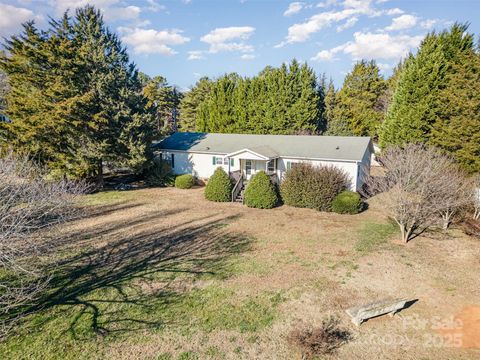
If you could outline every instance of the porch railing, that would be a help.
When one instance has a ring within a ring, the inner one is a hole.
[[[243,176],[240,172],[237,180],[233,188],[232,192],[232,196],[231,201],[234,202],[235,202],[236,199],[243,187]]]

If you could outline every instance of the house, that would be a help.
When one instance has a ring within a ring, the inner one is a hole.
[[[282,135],[225,134],[213,133],[178,132],[153,145],[155,151],[159,152],[164,160],[169,161],[175,174],[191,174],[201,179],[207,179],[213,174],[217,167],[221,167],[237,181],[239,176],[247,181],[256,173],[262,170],[273,176],[280,182],[285,172],[297,163],[308,162],[314,165],[332,165],[344,170],[349,176],[351,180],[351,189],[355,191],[361,188],[364,182],[365,176],[369,174],[371,158],[373,153],[373,146],[370,137],[311,136]]]

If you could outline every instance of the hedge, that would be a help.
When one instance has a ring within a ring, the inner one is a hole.
[[[321,211],[331,211],[333,201],[338,194],[348,188],[349,183],[349,179],[347,174],[339,168],[332,166],[313,166],[307,163],[298,163],[286,172],[284,180],[281,185],[281,195],[284,203],[291,206],[309,208],[315,209]]]
[[[342,214],[357,214],[363,209],[363,204],[360,196],[357,192],[349,191],[343,191],[333,200],[332,205],[332,210],[337,213]]]
[[[244,198],[245,205],[249,207],[255,208],[268,209],[272,208],[278,204],[279,199],[276,191],[274,186],[270,180],[270,178],[264,171],[260,171],[251,179],[246,188]]]
[[[232,184],[230,179],[226,172],[220,167],[218,167],[208,181],[207,185],[205,189],[205,196],[207,200],[219,202],[226,202],[231,201]]]
[[[190,174],[184,174],[176,177],[175,182],[175,187],[182,189],[189,189],[193,187],[195,183],[195,178]]]

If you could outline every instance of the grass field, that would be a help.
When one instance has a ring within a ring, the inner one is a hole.
[[[300,352],[286,340],[292,329],[305,324],[318,325],[327,315],[336,315],[353,337],[331,357],[341,359],[474,359],[480,357],[480,243],[454,229],[449,234],[429,233],[405,245],[398,242],[395,228],[371,199],[368,210],[358,215],[339,215],[283,206],[272,210],[250,209],[238,204],[206,202],[201,188],[186,190],[164,188],[119,192],[107,192],[85,196],[80,203],[87,209],[84,217],[68,224],[48,240],[51,250],[44,263],[56,262],[51,290],[39,307],[18,326],[15,334],[0,345],[0,359],[300,359]],[[418,301],[394,317],[381,317],[368,321],[358,328],[351,324],[344,311],[347,307],[387,297],[407,297]],[[453,331],[448,323],[451,319],[462,320],[462,329]],[[462,341],[454,341],[459,333]]]

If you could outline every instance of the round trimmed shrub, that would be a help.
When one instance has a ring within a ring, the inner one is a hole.
[[[264,171],[260,171],[249,182],[245,191],[244,199],[245,203],[248,207],[264,209],[269,209],[274,207],[278,202],[278,197],[274,186],[270,180],[270,178]]]
[[[175,186],[176,188],[185,189],[189,189],[193,187],[195,183],[195,181],[194,177],[190,174],[184,174],[176,177],[175,182]]]
[[[333,201],[338,194],[348,188],[349,182],[349,178],[347,174],[339,168],[332,166],[313,166],[308,163],[298,163],[285,173],[285,177],[281,185],[280,189],[283,202],[287,205],[298,207],[310,208],[322,211],[331,211]]]
[[[339,194],[335,198],[332,203],[332,210],[337,213],[342,214],[358,214],[362,210],[363,204],[360,196],[357,192],[349,191],[344,191]]]
[[[226,172],[220,167],[218,167],[210,178],[205,188],[205,196],[207,200],[219,202],[226,202],[231,201],[232,184],[230,179]]]

